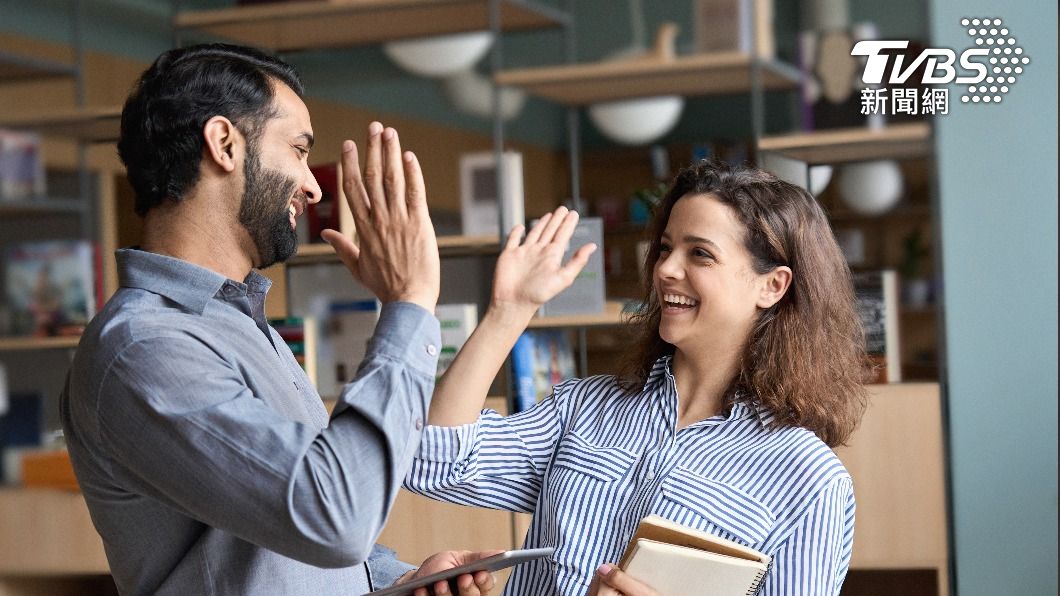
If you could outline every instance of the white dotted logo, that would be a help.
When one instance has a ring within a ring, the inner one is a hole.
[[[1018,45],[1016,39],[1005,26],[1001,18],[962,18],[961,23],[978,48],[985,48],[989,57],[987,76],[977,84],[969,85],[962,90],[961,103],[1000,103],[1004,95],[1008,93],[1031,60],[1025,53],[1024,48]]]

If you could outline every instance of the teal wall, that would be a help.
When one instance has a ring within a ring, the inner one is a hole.
[[[999,3],[993,0],[932,0],[932,30],[936,45],[958,49],[968,48],[969,39],[959,22],[962,17],[1000,17],[1033,61],[999,105],[951,104],[951,113],[936,120],[940,196],[950,439],[957,587],[959,596],[1057,595],[1057,334],[1058,322],[1057,249],[1057,4],[1052,0]]]

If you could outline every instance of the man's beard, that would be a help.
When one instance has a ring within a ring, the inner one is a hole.
[[[295,193],[297,182],[277,171],[262,167],[257,156],[257,147],[252,144],[248,149],[244,170],[245,185],[239,211],[239,221],[250,235],[257,249],[260,262],[256,264],[256,268],[265,268],[277,262],[284,261],[294,255],[297,249],[297,235],[289,220],[288,204]]]

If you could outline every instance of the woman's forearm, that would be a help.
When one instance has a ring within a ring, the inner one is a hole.
[[[520,334],[524,331],[535,311],[524,306],[491,305],[481,321],[436,385],[428,415],[428,423],[438,426],[458,426],[476,421],[492,383]]]

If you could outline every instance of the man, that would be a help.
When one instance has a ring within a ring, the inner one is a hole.
[[[120,289],[85,330],[61,399],[61,415],[73,464],[96,527],[102,537],[115,582],[122,594],[313,594],[357,594],[477,559],[479,553],[439,553],[414,571],[374,545],[418,443],[434,379],[440,335],[433,313],[439,290],[438,252],[418,162],[411,153],[402,154],[396,131],[371,123],[363,179],[359,171],[357,147],[349,140],[343,146],[344,185],[359,232],[359,246],[333,231],[326,235],[355,277],[384,303],[376,331],[356,380],[346,386],[329,421],[320,399],[281,338],[265,323],[264,302],[270,281],[254,271],[294,255],[296,219],[321,191],[306,162],[314,137],[299,78],[290,66],[256,50],[218,44],[167,51],[143,74],[124,106],[119,147],[144,225],[141,248],[117,251]],[[474,596],[492,589],[493,577],[482,572],[459,577],[460,594]]]

